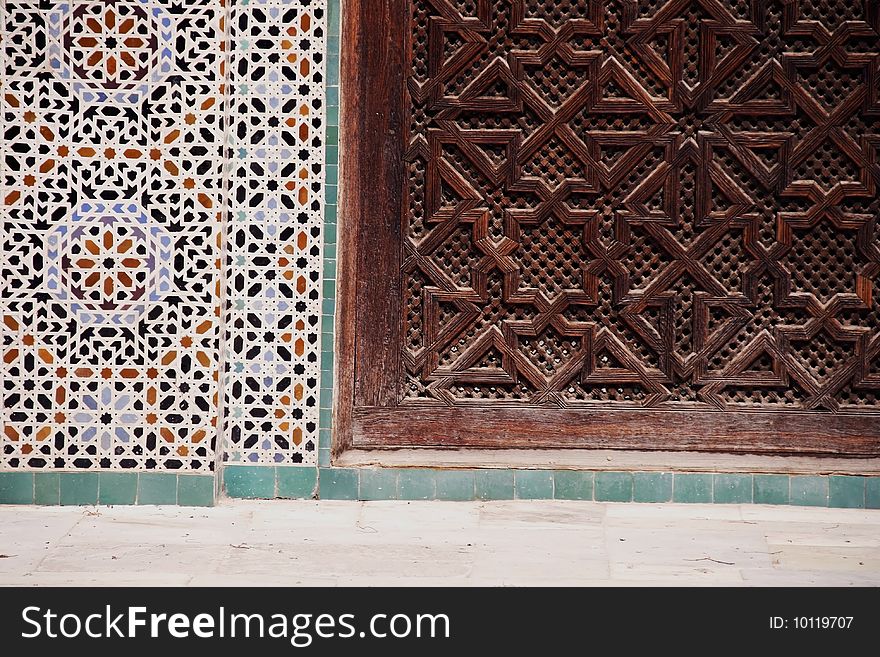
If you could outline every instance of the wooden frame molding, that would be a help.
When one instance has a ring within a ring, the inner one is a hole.
[[[814,475],[820,474],[835,475],[880,476],[880,458],[855,459],[851,458],[786,456],[675,451],[652,451],[585,449],[475,449],[460,450],[420,448],[394,450],[350,449],[339,456],[335,463],[337,467],[469,469],[482,468],[501,469],[618,471],[628,472],[685,472]]]
[[[537,448],[577,448],[652,451],[717,451],[747,454],[858,457],[880,457],[880,414],[843,409],[835,413],[804,410],[715,410],[683,404],[675,408],[584,405],[520,404],[509,401],[463,401],[447,404],[435,399],[404,399],[402,381],[405,282],[401,273],[407,204],[407,170],[403,155],[409,129],[406,71],[410,69],[409,0],[344,0],[342,14],[340,120],[339,260],[333,460],[335,464],[344,450],[480,448],[490,449]]]

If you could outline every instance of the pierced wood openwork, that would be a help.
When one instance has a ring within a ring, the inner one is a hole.
[[[350,201],[352,298],[362,307],[342,331],[351,340],[350,389],[343,384],[343,426],[357,445],[597,446],[875,455],[880,452],[880,5],[872,0],[359,0],[347,23],[349,87],[342,90],[352,138],[376,143],[354,145],[343,193],[360,195]],[[346,101],[350,93],[380,96]]]

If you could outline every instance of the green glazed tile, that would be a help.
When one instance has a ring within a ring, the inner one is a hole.
[[[101,472],[99,476],[99,503],[106,505],[134,505],[136,500],[138,489],[138,472]]]
[[[753,486],[752,475],[748,474],[740,474],[731,473],[727,474],[718,474],[714,475],[713,489],[713,499],[715,503],[737,504],[748,503],[752,503],[753,499]]]
[[[0,472],[0,504],[34,504],[34,474],[31,472]]]
[[[628,502],[632,501],[633,493],[633,480],[632,473],[628,472],[608,472],[604,471],[595,473],[595,501],[622,502]]]
[[[675,473],[673,479],[673,501],[680,503],[710,503],[713,501],[712,492],[713,476],[710,474]]]
[[[177,503],[177,475],[172,473],[158,472],[140,472],[138,482],[138,488],[137,505],[172,505]]]
[[[633,474],[633,501],[644,503],[656,503],[669,502],[672,498],[673,474],[666,472],[637,472]]]
[[[320,404],[320,408],[332,408],[332,398],[333,400],[332,390],[324,388],[321,389],[319,394]]]
[[[433,470],[407,468],[400,471],[398,476],[399,500],[431,500],[435,498],[435,479]]]
[[[475,498],[481,500],[510,500],[514,499],[514,471],[509,469],[495,469],[488,468],[475,471]]]
[[[358,471],[353,469],[339,468],[319,468],[319,495],[320,499],[342,500],[356,500],[358,496]]]
[[[215,486],[215,481],[213,476],[185,475],[178,475],[177,500],[179,506],[213,506],[214,502]]]
[[[340,17],[340,4],[339,0],[329,0],[328,5],[328,11],[327,26],[329,35],[339,35]]]
[[[553,471],[545,470],[514,470],[514,490],[516,499],[553,499]]]
[[[328,447],[327,449],[321,448],[318,452],[318,467],[331,467],[331,451]]]
[[[831,476],[829,479],[829,506],[837,508],[864,508],[866,500],[865,477],[853,476]]]
[[[364,469],[360,471],[360,482],[358,499],[367,501],[378,500],[390,500],[397,499],[397,472],[392,469]]]
[[[794,505],[813,506],[828,506],[828,478],[823,476],[790,476],[790,504]]]
[[[337,244],[337,230],[336,225],[331,223],[324,226],[324,234],[325,244]],[[324,292],[324,298],[331,297],[335,298],[335,285],[332,281],[332,279],[325,279]],[[325,191],[328,198],[335,198],[335,187],[328,186]],[[329,286],[326,284],[330,282]]]
[[[753,478],[753,500],[755,504],[764,504],[785,505],[789,504],[789,475],[755,474]]]
[[[98,501],[99,477],[97,472],[66,472],[61,475],[60,482],[60,505],[95,505]]]
[[[440,500],[459,501],[467,501],[475,499],[475,474],[473,470],[435,470],[436,492],[436,499]]]
[[[554,498],[562,500],[593,500],[593,485],[594,473],[585,471],[563,470],[554,472]]]
[[[284,467],[276,467],[277,497],[291,499],[309,499],[314,496],[317,480],[317,469],[313,466],[288,466]]]
[[[868,477],[866,481],[866,508],[876,509],[880,508],[880,477]]]
[[[275,471],[273,466],[226,465],[222,471],[224,489],[229,497],[249,499],[272,499],[275,495]]]
[[[34,474],[35,479],[34,484],[34,503],[40,505],[60,505],[60,474],[57,472],[39,472]]]

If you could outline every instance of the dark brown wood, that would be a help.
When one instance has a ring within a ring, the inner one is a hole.
[[[354,400],[356,325],[357,312],[356,305],[357,294],[359,217],[366,211],[362,204],[360,190],[363,173],[356,161],[359,147],[357,138],[363,121],[360,95],[346,92],[360,87],[359,78],[366,70],[362,33],[358,26],[362,11],[361,0],[342,0],[341,42],[345,44],[340,50],[340,73],[341,87],[347,91],[340,95],[339,146],[339,173],[338,208],[336,316],[335,327],[334,397],[332,454],[336,456],[351,446],[351,418]]]
[[[878,153],[880,149],[880,14],[877,3],[727,3],[720,0],[512,2],[437,0],[350,0],[343,9],[340,272],[335,451],[354,446],[586,447],[871,456],[880,454],[880,213]]]
[[[864,416],[852,415],[827,416],[819,423],[813,413],[682,412],[674,410],[604,410],[589,411],[562,409],[461,407],[455,408],[359,408],[354,411],[352,448],[463,447],[502,449],[519,448],[573,448],[710,451],[763,454],[842,455],[865,457],[877,456],[877,444],[880,439],[880,422],[867,423]]]
[[[371,330],[359,331],[355,349],[355,403],[359,405],[385,405],[397,403],[399,397],[400,339],[401,325],[399,311],[400,289],[402,193],[405,184],[402,145],[407,139],[404,111],[403,78],[407,22],[404,4],[397,0],[359,0],[346,4],[345,39],[353,40],[343,63],[348,71],[357,70],[357,76],[346,78],[346,103],[343,126],[347,177],[343,210],[347,216],[356,217],[356,296],[354,300],[358,326],[369,326]],[[370,66],[362,67],[364,61],[370,61]]]

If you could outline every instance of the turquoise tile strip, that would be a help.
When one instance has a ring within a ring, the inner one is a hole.
[[[713,498],[715,503],[729,503],[734,504],[751,503],[753,500],[753,494],[754,486],[752,474],[714,474],[713,491]]]
[[[762,474],[756,474],[753,478],[753,502],[757,504],[764,504],[787,505],[790,501],[790,487],[789,476],[784,475]]]
[[[674,475],[673,480],[673,502],[682,503],[709,503],[713,502],[713,478],[712,474],[699,473],[683,473]]]
[[[514,473],[514,491],[516,499],[551,499],[554,495],[554,476],[552,471],[544,470],[519,470]]]
[[[865,508],[866,502],[866,485],[865,478],[852,476],[831,476],[828,481],[829,487],[829,506],[843,508]]]
[[[609,502],[628,502],[632,501],[633,491],[633,473],[627,472],[615,472],[603,471],[595,473],[595,500]]]
[[[657,503],[670,502],[672,498],[673,478],[672,473],[652,472],[638,472],[633,474],[633,501],[637,502],[652,503]]]
[[[228,497],[244,499],[307,499],[315,496],[317,484],[317,470],[311,467],[228,465],[222,469],[222,490]]]
[[[215,499],[215,479],[214,475],[178,474],[173,472],[115,471],[90,471],[0,472],[0,504],[77,505],[152,505],[213,506]]]
[[[230,497],[247,498],[327,499],[372,501],[379,500],[443,500],[447,501],[534,500],[577,500],[611,502],[750,504],[825,506],[835,508],[880,508],[880,476],[795,475],[777,474],[601,471],[526,469],[339,468],[319,467],[317,474],[310,468],[251,466],[229,466],[224,469],[224,493]]]
[[[581,471],[559,471],[554,474],[554,499],[589,500],[593,499],[594,482],[595,476],[593,472]]]
[[[880,509],[880,477],[871,477],[866,479],[866,508],[873,509]]]
[[[476,499],[475,478],[475,472],[471,470],[433,470],[425,473],[435,478],[436,486],[436,499],[451,501],[468,501]]]
[[[343,468],[236,466],[223,468],[223,492],[230,498],[270,499],[413,500],[445,500],[450,501],[536,499],[576,500],[612,502],[762,504],[880,509],[880,476],[798,475],[772,474],[639,472],[511,469]],[[184,506],[211,506],[214,502],[214,476],[149,472],[36,472],[0,471],[0,504],[83,505],[177,504]]]
[[[325,99],[326,119],[325,148],[326,175],[325,179],[324,234],[321,334],[319,421],[318,464],[321,469],[330,466],[331,454],[332,419],[334,379],[334,361],[336,292],[338,204],[339,140],[339,86],[341,14],[340,9],[340,0],[327,0],[327,47]]]
[[[57,472],[39,472],[34,474],[35,479],[34,484],[34,503],[40,505],[60,505],[60,474]]]

